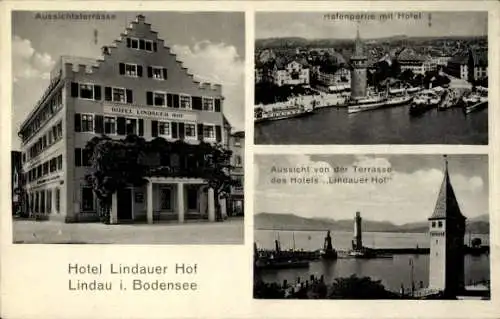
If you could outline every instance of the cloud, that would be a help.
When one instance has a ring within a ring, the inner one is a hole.
[[[327,168],[333,172],[336,166],[324,161],[312,161],[308,155],[291,155],[287,156],[262,156],[255,158],[258,166],[255,206],[257,212],[292,213],[307,217],[324,217],[336,219],[342,219],[351,218],[355,211],[361,211],[365,218],[373,220],[383,220],[401,223],[423,221],[430,216],[434,208],[439,189],[443,179],[443,171],[435,168],[428,168],[405,172],[393,170],[389,175],[391,180],[384,184],[327,184],[323,183],[315,184],[295,184],[291,183],[281,184],[272,181],[272,177],[288,177],[288,181],[292,176],[305,175],[312,177],[322,175],[314,172],[307,174],[272,174],[270,168],[274,165],[278,167],[294,167]],[[484,180],[479,176],[466,176],[460,173],[451,172],[451,181],[461,208],[466,216],[471,217],[488,212],[487,192],[484,188]],[[390,157],[372,156],[356,156],[348,167],[354,165],[368,167],[392,167]],[[355,174],[351,168],[348,173],[340,174],[346,177],[359,177],[360,174]],[[361,174],[371,178],[372,174]]]
[[[225,98],[224,105],[224,111],[232,125],[240,129],[244,129],[244,77],[245,65],[244,60],[238,54],[237,50],[234,46],[223,43],[214,43],[206,40],[198,42],[193,46],[173,45],[172,48],[173,53],[177,54],[178,60],[182,61],[184,66],[193,74],[195,78],[201,82],[208,82],[222,85],[223,93]]]
[[[13,71],[13,81],[16,82],[22,79],[32,79],[36,78],[43,79],[48,79],[50,76],[50,72],[54,66],[55,62],[49,54],[36,52],[30,40],[24,39],[18,36],[14,36],[12,47]]]

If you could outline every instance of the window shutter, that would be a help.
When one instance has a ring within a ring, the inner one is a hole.
[[[138,77],[142,77],[143,73],[143,70],[142,65],[137,65],[137,71]]]
[[[144,39],[140,39],[139,42],[139,49],[144,50],[145,50],[145,43]]]
[[[157,137],[158,135],[158,121],[154,121],[154,120],[150,123],[152,123],[152,137]]]
[[[144,121],[143,119],[139,119],[138,124],[139,122],[139,130],[138,134],[139,136],[143,136],[144,134]]]
[[[101,86],[98,85],[94,85],[94,99],[100,101],[101,99]]]
[[[197,130],[198,136],[198,140],[203,141],[203,124],[197,124]]]
[[[124,117],[118,117],[117,120],[117,134],[120,135],[125,135],[126,129],[126,121]]]
[[[175,108],[179,108],[179,95],[175,94],[174,96],[173,94],[173,107]]]
[[[75,132],[81,132],[81,115],[79,113],[75,113],[74,122],[74,126],[75,126],[74,128]]]
[[[125,74],[125,64],[123,63],[119,63],[119,72],[122,76],[123,75]]]
[[[103,126],[104,125],[103,116],[101,115],[95,115],[94,120],[95,124],[94,122],[95,133],[103,134]]]
[[[151,66],[148,66],[147,69],[148,77],[151,78],[153,77],[153,70]]]
[[[153,92],[147,91],[146,94],[146,104],[149,105],[153,105]]]
[[[167,98],[166,96],[167,100],[166,105],[168,107],[173,107],[173,95],[169,93],[167,93]]]
[[[215,109],[214,107],[215,112],[221,112],[221,100],[217,98],[215,100]]]
[[[216,140],[217,142],[221,142],[222,140],[222,136],[221,127],[220,125],[216,125]]]
[[[185,124],[183,122],[179,122],[178,124],[178,128],[179,134],[178,134],[180,139],[184,139],[185,135]]]
[[[178,138],[178,124],[177,122],[173,122],[171,123],[172,131],[172,138]]]
[[[192,99],[192,109],[197,110],[202,110],[202,99],[201,97],[193,96]]]
[[[130,48],[131,46],[131,39],[129,38],[127,38],[127,47]]]
[[[166,81],[167,77],[167,69],[165,68],[162,69],[163,77]]]
[[[82,163],[82,153],[80,148],[75,148],[75,165],[76,167],[80,167]]]
[[[157,42],[153,42],[153,51],[155,51],[156,53],[157,49]]]
[[[127,103],[131,103],[129,104],[133,103],[133,95],[132,90],[128,89],[126,91],[126,99]]]
[[[105,92],[105,101],[112,101],[112,88],[110,87],[105,87],[104,94]]]
[[[71,82],[71,97],[78,97],[79,95],[79,87],[78,83],[74,82]]]

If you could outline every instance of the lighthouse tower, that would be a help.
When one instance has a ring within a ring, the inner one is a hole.
[[[360,212],[356,212],[355,218],[354,221],[354,236],[353,240],[352,245],[353,250],[362,250],[363,247],[362,242],[362,226],[361,228],[362,219],[360,215]]]
[[[367,58],[364,52],[363,44],[360,38],[359,31],[359,25],[358,27],[355,42],[354,54],[351,57],[350,61],[352,69],[351,72],[351,97],[354,99],[359,99],[365,97],[367,94]]]
[[[464,248],[465,222],[466,218],[461,213],[450,179],[448,171],[448,162],[445,155],[445,165],[444,176],[438,196],[433,215],[429,219],[430,251],[429,288],[441,291],[447,297],[453,298],[463,291],[464,285]]]

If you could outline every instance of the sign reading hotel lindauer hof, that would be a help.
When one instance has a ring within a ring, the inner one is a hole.
[[[158,108],[133,107],[112,105],[104,105],[104,114],[117,115],[125,116],[129,115],[129,116],[149,118],[159,120],[184,120],[194,122],[196,121],[197,117],[195,113],[187,113],[190,111],[178,112],[167,110],[162,110]]]

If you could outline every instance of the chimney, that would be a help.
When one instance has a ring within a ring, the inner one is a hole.
[[[103,46],[101,49],[102,55],[105,56],[110,54],[110,50],[108,46]]]

